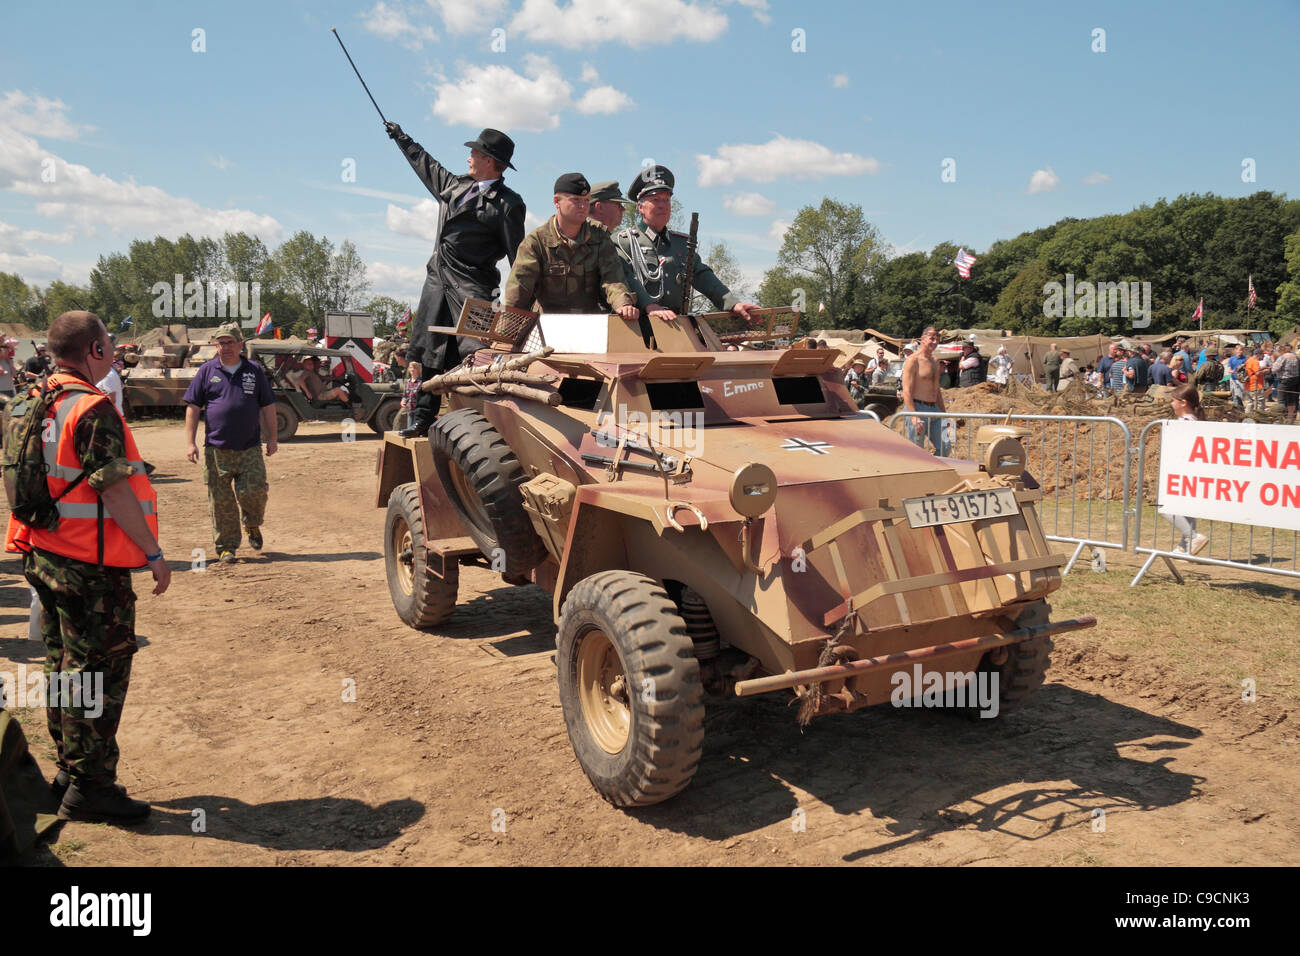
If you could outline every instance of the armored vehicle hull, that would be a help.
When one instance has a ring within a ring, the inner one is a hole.
[[[455,609],[459,565],[473,562],[499,571],[508,583],[538,583],[552,595],[560,695],[576,756],[596,789],[617,806],[644,805],[666,799],[686,787],[700,758],[705,694],[792,693],[800,721],[898,700],[898,674],[939,669],[954,693],[983,673],[998,687],[996,713],[1018,707],[1044,679],[1052,633],[1091,625],[1091,619],[1051,623],[1045,598],[1060,585],[1064,557],[1051,551],[1035,512],[1036,486],[1024,478],[1024,451],[1014,437],[990,434],[985,462],[937,459],[858,410],[826,350],[724,351],[708,321],[653,322],[653,345],[612,316],[598,353],[476,353],[473,384],[456,388],[428,440],[384,436],[376,505],[388,508],[385,545],[391,595],[404,622],[433,628]],[[530,391],[502,391],[509,374],[502,359],[531,376]],[[559,315],[542,321],[546,339],[564,338]]]

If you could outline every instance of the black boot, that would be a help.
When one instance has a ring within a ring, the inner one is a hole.
[[[426,436],[435,418],[426,410],[417,408],[411,410],[408,416],[408,423],[406,427],[397,432],[398,436],[403,439]]]
[[[147,802],[130,799],[122,786],[111,784],[96,786],[84,786],[74,781],[69,787],[64,796],[58,812],[58,818],[62,820],[131,824],[140,822],[150,815],[151,808]]]

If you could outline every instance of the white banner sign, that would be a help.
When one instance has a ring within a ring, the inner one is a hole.
[[[1283,529],[1300,530],[1300,430],[1296,426],[1217,422],[1175,421],[1163,425],[1157,502],[1159,513],[1248,524]]]

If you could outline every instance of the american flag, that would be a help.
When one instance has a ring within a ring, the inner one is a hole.
[[[1198,303],[1197,307],[1193,314],[1192,319],[1197,320],[1203,319],[1203,297]]]
[[[971,266],[977,262],[977,258],[962,248],[956,255],[953,260],[959,274],[963,278],[970,278]]]
[[[1248,310],[1255,307],[1257,300],[1257,296],[1253,284],[1253,277],[1248,275]]]

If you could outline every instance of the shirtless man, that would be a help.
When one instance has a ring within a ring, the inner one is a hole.
[[[938,332],[932,325],[924,330],[920,340],[920,350],[906,359],[902,374],[902,394],[906,411],[945,411],[943,396],[939,386],[939,364],[933,355],[939,341]],[[924,449],[924,436],[928,433],[935,455],[948,458],[950,452],[944,432],[945,420],[937,418],[924,419],[917,417],[908,417],[908,439]]]

